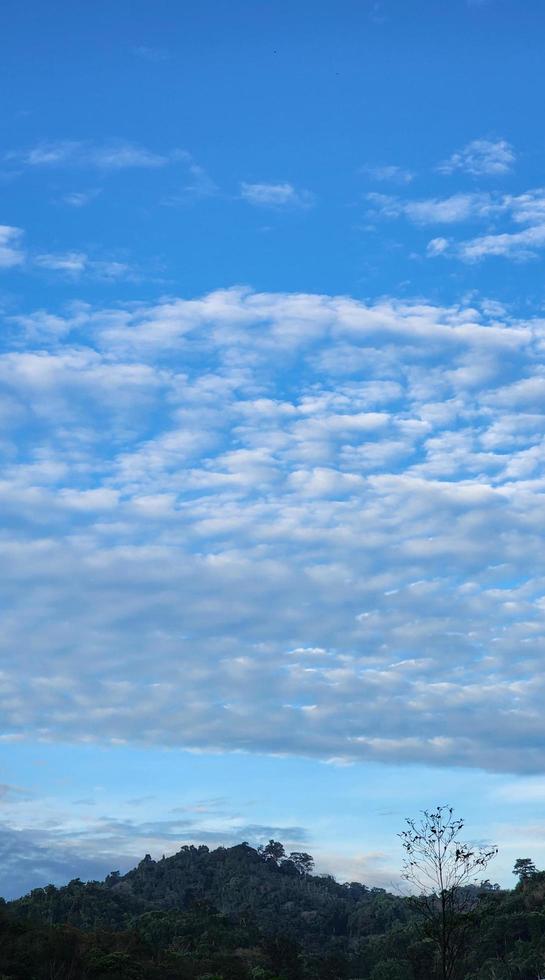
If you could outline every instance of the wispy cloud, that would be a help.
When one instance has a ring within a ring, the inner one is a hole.
[[[145,61],[153,63],[160,63],[168,61],[170,58],[170,53],[164,48],[146,45],[138,45],[132,48],[132,51],[135,56]]]
[[[284,208],[288,207],[303,208],[310,208],[314,202],[314,197],[310,191],[297,189],[290,183],[286,182],[280,183],[254,183],[242,182],[240,186],[240,195],[242,199],[253,205],[261,207]]]
[[[67,253],[49,253],[39,254],[34,257],[33,263],[36,267],[46,270],[63,273],[71,277],[78,278],[84,274],[88,274],[103,279],[117,279],[131,277],[131,270],[129,264],[113,260],[99,260],[93,259],[83,252],[69,252]]]
[[[411,183],[414,179],[414,173],[406,169],[396,165],[383,165],[381,166],[367,166],[362,168],[362,172],[366,174],[372,179],[379,182],[390,182],[395,184],[404,185]]]
[[[436,198],[405,200],[392,196],[375,193],[368,193],[366,198],[378,216],[389,218],[396,218],[403,216],[418,225],[460,223],[489,216],[495,212],[497,208],[489,194],[459,193],[443,198]]]
[[[84,253],[78,252],[72,252],[61,254],[40,254],[35,257],[34,262],[38,267],[55,271],[65,272],[76,275],[81,274],[85,269],[87,265],[88,259]]]
[[[441,238],[435,238],[428,245],[428,255],[448,254],[468,262],[476,262],[491,256],[499,256],[517,261],[526,261],[536,257],[545,245],[545,191],[542,187],[517,195],[506,195],[489,198],[489,204],[483,206],[480,214],[477,207],[472,217],[508,218],[512,227],[506,231],[495,231],[459,242],[451,241]],[[407,205],[404,213],[409,214]],[[521,224],[529,227],[520,229]]]
[[[140,272],[130,263],[113,256],[90,254],[82,250],[70,250],[62,252],[43,252],[35,247],[22,248],[24,233],[22,229],[0,225],[0,269],[8,270],[24,264],[26,272],[44,271],[61,275],[74,280],[86,277],[108,281],[124,279],[135,281],[141,278]]]
[[[5,225],[0,225],[0,269],[9,269],[21,265],[25,259],[25,254],[21,246],[23,235],[22,230],[16,227]]]
[[[191,154],[187,152],[180,152],[177,159],[184,165],[184,175],[179,187],[175,192],[165,197],[162,201],[162,205],[169,207],[185,206],[198,200],[214,196],[219,193],[219,187],[209,174],[206,169],[196,162]]]
[[[430,240],[427,246],[427,256],[434,257],[445,254],[449,250],[450,244],[450,240],[444,237],[437,237],[431,240]]]
[[[100,189],[92,189],[94,190],[80,191],[74,191],[66,193],[61,199],[63,203],[76,208],[85,207],[100,194]]]
[[[100,144],[82,141],[62,140],[41,143],[22,153],[12,152],[7,155],[8,160],[18,160],[30,167],[67,167],[94,168],[105,171],[132,168],[158,168],[166,166],[178,157],[178,150],[165,154],[158,153],[140,145],[126,141],[114,140]]]
[[[102,176],[130,169],[144,169],[159,170],[169,167],[178,169],[180,174],[179,190],[165,198],[163,203],[175,205],[217,194],[218,187],[203,166],[199,164],[188,150],[175,149],[159,153],[137,144],[119,140],[112,140],[102,143],[64,140],[41,143],[24,152],[9,152],[5,158],[10,163],[17,161],[30,168],[77,170],[95,170]],[[101,193],[100,186],[90,190],[66,192],[60,200],[71,207],[82,208]]]
[[[438,169],[441,173],[449,175],[457,171],[464,172],[472,176],[501,176],[509,173],[512,169],[516,159],[514,148],[504,139],[493,140],[485,139],[476,139],[467,144],[463,149],[453,153],[451,157],[439,164]]]
[[[545,222],[528,228],[521,231],[497,233],[478,237],[462,243],[457,247],[457,253],[465,262],[476,262],[491,256],[500,256],[518,261],[526,261],[537,257],[539,251],[545,247]]]
[[[138,144],[117,140],[112,140],[104,143],[96,143],[81,141],[58,141],[41,143],[24,152],[9,152],[5,158],[8,162],[18,161],[28,168],[95,170],[102,176],[130,169],[145,169],[158,170],[169,167],[178,169],[180,174],[179,189],[165,197],[162,203],[169,205],[186,204],[190,201],[211,196],[218,192],[218,187],[202,165],[201,166],[187,150],[175,149],[160,154]],[[61,202],[75,208],[83,208],[101,193],[100,186],[89,190],[67,192],[60,198]]]
[[[545,188],[541,187],[516,195],[507,195],[502,198],[502,207],[511,214],[515,222],[521,224],[534,224],[545,220]]]
[[[405,198],[373,192],[366,195],[366,200],[371,207],[370,214],[373,218],[394,219],[404,218],[417,226],[444,225],[456,225],[485,222],[491,230],[484,234],[462,240],[437,236],[428,242],[426,252],[429,257],[446,256],[468,262],[476,262],[490,256],[500,256],[518,261],[526,261],[535,257],[545,245],[545,188],[538,187],[519,194],[458,193],[444,197],[416,199]],[[500,223],[507,224],[507,228],[497,228]]]

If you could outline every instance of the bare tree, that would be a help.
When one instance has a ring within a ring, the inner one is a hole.
[[[455,980],[465,935],[470,921],[469,914],[476,901],[476,889],[469,887],[476,883],[476,872],[481,873],[498,851],[496,846],[476,846],[460,842],[459,837],[465,823],[463,819],[455,817],[453,808],[449,806],[437,806],[435,810],[423,812],[419,821],[410,818],[406,819],[407,828],[399,835],[406,853],[401,876],[419,890],[413,900],[425,924],[426,935],[434,942],[438,956],[441,980]]]

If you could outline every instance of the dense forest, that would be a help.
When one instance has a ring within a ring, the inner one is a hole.
[[[518,860],[515,870],[518,880],[513,890],[503,890],[487,881],[464,886],[456,925],[462,938],[450,971],[443,974],[432,927],[415,898],[399,896],[355,882],[340,884],[328,875],[314,875],[312,857],[304,853],[285,854],[281,844],[273,841],[257,850],[245,843],[211,851],[205,846],[185,846],[175,855],[155,862],[149,855],[124,876],[114,870],[103,882],[74,880],[60,889],[50,885],[0,907],[0,980],[227,980],[428,980],[445,975],[462,980],[535,980],[545,972],[545,872],[538,871],[529,859]]]

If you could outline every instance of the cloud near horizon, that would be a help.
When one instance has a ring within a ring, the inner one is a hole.
[[[106,816],[89,817],[89,808],[80,807],[81,813],[51,812],[46,823],[33,813],[27,825],[4,820],[0,825],[0,857],[2,866],[0,885],[2,897],[10,900],[49,883],[60,886],[76,877],[86,880],[102,879],[114,869],[124,873],[141,861],[145,853],[150,853],[156,859],[176,853],[184,844],[197,842],[213,849],[220,846],[232,846],[244,840],[255,847],[271,838],[280,839],[291,848],[298,849],[308,840],[304,828],[299,827],[247,824],[240,820],[207,821],[203,816],[199,819],[176,817],[152,820]]]
[[[4,523],[0,551],[5,568],[1,701],[3,737],[117,741],[213,750],[285,753],[341,760],[413,761],[524,772],[538,771],[544,763],[543,680],[545,563],[541,541],[545,432],[542,318],[512,321],[498,312],[383,300],[370,305],[345,297],[230,289],[195,299],[99,308],[81,305],[66,313],[40,311],[6,319],[0,373],[4,463],[0,491]]]

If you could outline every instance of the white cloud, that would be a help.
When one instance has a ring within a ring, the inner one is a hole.
[[[512,169],[516,159],[516,155],[512,146],[504,139],[493,140],[487,139],[477,139],[470,142],[461,150],[456,152],[448,159],[439,165],[438,170],[447,175],[459,170],[474,176],[501,176],[509,173]]]
[[[296,189],[293,185],[287,182],[279,183],[254,183],[242,182],[240,186],[240,196],[249,203],[258,206],[278,208],[288,207],[305,208],[311,207],[314,201],[313,196],[309,191]]]
[[[371,166],[363,168],[363,172],[373,179],[380,182],[389,182],[406,185],[412,182],[414,178],[414,173],[406,169],[396,165],[383,165],[381,166]]]
[[[37,255],[34,261],[36,265],[42,268],[54,270],[78,275],[85,270],[88,261],[87,257],[84,253],[74,252],[61,254],[47,254]]]
[[[505,195],[497,205],[498,213],[502,212],[508,214],[516,226],[528,225],[527,229],[513,231],[495,232],[469,240],[460,244],[457,250],[458,254],[463,260],[471,262],[478,261],[488,256],[495,255],[522,261],[534,258],[545,244],[545,191],[541,187],[518,195]]]
[[[511,214],[515,222],[525,224],[533,224],[545,222],[545,188],[537,188],[518,195],[506,195],[503,199],[503,208]]]
[[[484,216],[490,213],[491,205],[487,197],[483,195],[457,194],[444,199],[434,199],[410,202],[405,205],[405,214],[416,223],[421,224],[446,223],[457,223]]]
[[[65,194],[62,198],[62,202],[72,207],[80,208],[85,206],[98,196],[100,191],[96,189],[95,190],[83,191],[75,191]]]
[[[493,303],[484,310],[387,300],[368,305],[347,297],[261,293],[235,288],[195,298],[104,308],[79,307],[66,316],[38,312],[5,322],[4,337],[15,345],[0,357],[0,389],[4,439],[0,507],[5,524],[0,543],[1,560],[11,575],[3,582],[5,615],[0,643],[6,662],[0,689],[6,731],[66,739],[95,737],[209,749],[291,752],[323,758],[405,760],[532,771],[543,767],[543,681],[545,565],[541,539],[545,462],[544,376],[540,358],[545,332],[542,320],[512,321]],[[20,668],[9,655],[14,648],[25,652]]]
[[[18,228],[6,225],[0,225],[0,269],[9,269],[23,264],[25,258],[25,254],[21,247],[21,242],[23,234],[22,230]]]
[[[24,252],[21,247],[23,230],[9,226],[0,226],[0,268],[9,269],[25,263],[31,269],[40,269],[59,273],[72,278],[78,278],[85,274],[99,279],[110,280],[136,278],[128,263],[110,258],[93,258],[81,251],[74,251],[54,253]]]
[[[84,145],[75,141],[68,141],[58,141],[42,143],[30,149],[23,157],[24,161],[31,166],[55,165],[62,164],[68,159],[72,158],[81,148]],[[18,156],[18,154],[12,153],[7,156],[11,159]]]
[[[497,206],[492,201],[489,195],[469,193],[460,193],[444,198],[436,198],[409,200],[405,200],[381,194],[372,193],[367,195],[367,199],[375,208],[378,214],[384,217],[393,218],[404,216],[416,224],[423,225],[441,223],[445,224],[460,223],[488,216],[497,210]]]
[[[169,162],[169,158],[140,146],[126,142],[116,142],[100,147],[96,147],[89,153],[88,162],[102,169],[149,168],[161,167]]]
[[[488,225],[492,224],[493,230],[464,241],[456,241],[439,235],[428,242],[426,251],[429,258],[447,254],[467,262],[476,262],[493,255],[524,261],[534,258],[545,245],[545,192],[543,188],[536,188],[517,195],[495,195],[480,193],[459,193],[442,198],[416,199],[407,199],[371,192],[365,196],[373,209],[374,216],[389,219],[404,217],[417,226],[424,226],[437,224],[450,225],[486,220]],[[511,222],[508,230],[498,230],[493,226],[501,220]],[[521,225],[529,226],[520,230]]]
[[[8,155],[8,159],[20,159],[30,167],[69,167],[96,168],[100,170],[119,170],[129,168],[156,168],[166,166],[177,154],[160,154],[128,141],[114,140],[101,144],[81,141],[62,140],[41,143],[22,154],[12,153]]]
[[[120,140],[111,140],[100,143],[88,141],[59,140],[41,143],[24,152],[9,152],[4,158],[9,161],[18,161],[31,168],[40,167],[77,170],[95,170],[104,175],[130,169],[161,169],[170,166],[178,166],[181,172],[180,191],[176,194],[172,194],[162,203],[171,204],[186,203],[188,199],[206,197],[216,193],[218,189],[215,183],[206,171],[187,150],[175,149],[161,153],[132,142]],[[81,207],[87,204],[101,192],[100,187],[91,190],[68,192],[60,200],[73,207]]]
[[[477,237],[461,244],[458,251],[461,258],[468,262],[475,262],[490,256],[500,256],[522,261],[537,257],[537,251],[545,246],[545,222],[522,231],[498,233]]]
[[[429,241],[427,248],[427,254],[432,257],[441,255],[448,251],[450,245],[450,241],[443,237],[438,237]]]
[[[84,252],[69,252],[67,253],[46,253],[36,255],[33,260],[35,266],[42,269],[63,273],[71,277],[78,278],[85,273],[101,279],[110,280],[131,277],[131,270],[127,263],[111,260],[100,260],[92,259]]]

